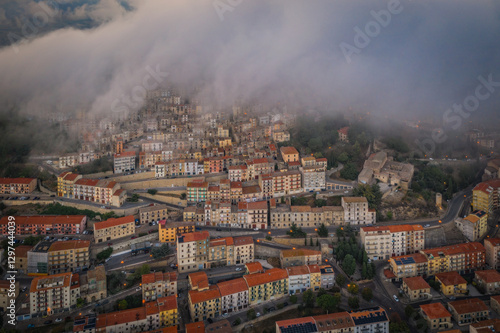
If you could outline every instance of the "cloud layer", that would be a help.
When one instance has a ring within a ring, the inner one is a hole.
[[[115,0],[103,0],[73,9],[70,14],[76,17],[87,17],[104,23],[95,28],[84,30],[65,28],[31,38],[29,42],[0,49],[0,98],[6,103],[19,105],[25,113],[85,110],[92,114],[106,115],[112,112],[113,102],[135,95],[148,73],[147,68],[157,68],[168,73],[167,81],[197,92],[198,97],[222,107],[231,106],[235,99],[269,105],[280,102],[300,111],[312,107],[335,111],[351,109],[367,112],[417,117],[426,114],[440,115],[454,103],[459,103],[477,86],[477,76],[491,74],[499,82],[500,38],[500,6],[494,1],[471,2],[463,0],[419,1],[400,1],[401,12],[391,16],[390,22],[370,38],[369,42],[347,61],[340,45],[344,43],[356,47],[356,27],[363,31],[374,18],[372,11],[387,10],[391,1],[327,0],[299,1],[177,0],[129,0],[132,11],[127,11]],[[494,112],[500,98],[500,91],[481,105],[481,112]],[[30,17],[36,16],[38,5],[31,3]]]

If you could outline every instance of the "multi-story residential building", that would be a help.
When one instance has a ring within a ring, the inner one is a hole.
[[[304,191],[320,191],[326,189],[326,175],[324,167],[310,166],[305,166],[300,168],[300,172],[302,173],[302,187]]]
[[[242,264],[250,263],[254,261],[254,239],[250,236],[242,236],[233,238],[234,242],[234,257],[233,261],[235,265]]]
[[[63,172],[58,176],[57,181],[58,187],[57,191],[57,195],[60,197],[74,198],[74,188],[75,182],[81,179],[82,175],[69,172]]]
[[[265,199],[270,199],[274,196],[273,187],[273,177],[269,174],[263,174],[258,177],[259,184],[260,190],[261,188],[262,198]]]
[[[86,227],[87,219],[86,215],[72,215],[42,216],[38,216],[14,216],[16,229],[15,230],[15,235],[36,235],[59,234],[82,234]],[[2,235],[7,235],[9,218],[5,216],[0,221],[0,230]]]
[[[218,283],[217,287],[219,290],[221,298],[221,313],[229,313],[243,310],[247,308],[249,304],[249,293],[248,288],[246,282],[243,278],[238,278]]]
[[[202,232],[197,232],[182,234],[177,237],[177,256],[178,272],[191,272],[203,269],[209,268],[208,261],[208,248],[210,239],[208,231],[200,231]]]
[[[142,276],[142,281],[141,285],[142,289],[142,299],[147,302],[154,301],[161,298],[169,296],[173,296],[177,295],[177,272],[155,272],[143,275]]]
[[[250,262],[245,264],[245,274],[249,274],[264,273],[264,270],[262,264],[259,262]]]
[[[494,210],[500,208],[499,191],[500,193],[500,179],[493,179],[488,181],[480,183],[474,187],[473,192],[473,196],[472,205],[475,210],[481,210],[489,214],[492,214]]]
[[[266,158],[254,158],[256,159],[248,160],[246,161],[247,171],[247,179],[250,180],[257,179],[261,175],[269,174],[273,172],[274,172],[274,165],[268,162],[270,161]]]
[[[195,231],[195,227],[194,223],[190,222],[177,222],[165,220],[160,220],[158,226],[159,234],[159,238],[160,242],[165,243],[175,243],[178,235],[186,233],[190,233]]]
[[[329,289],[333,287],[335,284],[335,273],[332,266],[328,265],[321,265],[323,266],[319,266],[321,275],[321,288],[325,289]]]
[[[485,332],[483,333],[498,332],[500,329],[500,319],[496,318],[492,319],[490,319],[473,323],[469,326],[469,332],[472,333],[478,333]],[[458,330],[456,331],[460,332],[462,331]]]
[[[427,267],[428,263],[426,256],[421,253],[417,253],[413,254],[400,256],[389,258],[390,269],[394,274],[398,280],[407,277],[422,276],[427,275],[428,269]]]
[[[96,333],[136,333],[159,329],[159,311],[151,306],[142,306],[144,307],[135,308],[119,311],[109,313],[99,314],[96,320]]]
[[[386,311],[381,307],[376,307],[367,309],[353,312],[350,313],[351,318],[355,326],[354,333],[389,333],[389,319]]]
[[[341,204],[344,210],[344,220],[346,224],[354,225],[367,224],[374,224],[376,221],[376,212],[368,208],[368,200],[364,197],[342,197]]]
[[[458,273],[454,271],[447,272],[439,273],[435,274],[435,280],[440,283],[441,287],[441,291],[444,295],[449,296],[453,296],[467,293],[467,281]]]
[[[76,302],[80,295],[80,290],[79,275],[68,272],[59,274],[41,277],[36,277],[32,280],[30,290],[30,311],[31,315],[40,314],[52,315],[52,314],[70,310],[70,308],[76,307]]]
[[[187,323],[185,326],[186,333],[204,333],[205,331],[205,325],[203,321],[199,321],[197,322]]]
[[[172,332],[177,332],[177,327],[176,327],[179,323],[178,307],[177,300],[177,295],[173,295],[169,296],[163,297],[158,298],[156,302],[158,307],[159,316],[160,322],[159,327],[171,327],[176,328]]]
[[[207,289],[203,290],[189,290],[188,295],[189,308],[192,321],[204,321],[210,318],[215,318],[221,315],[221,295],[218,286],[211,286]]]
[[[230,265],[234,265],[234,243],[232,237],[225,237],[223,238],[213,239],[209,241],[209,246],[207,254],[208,259],[207,266],[211,268]]]
[[[114,155],[114,173],[120,173],[132,171],[136,169],[136,152],[134,151],[124,151],[123,153],[117,154]]]
[[[343,127],[337,131],[338,133],[339,140],[343,142],[349,142],[348,137],[349,127]]]
[[[362,227],[360,231],[361,242],[364,247],[369,259],[374,260],[387,260],[391,257],[404,255],[414,253],[424,249],[425,243],[425,233],[423,227],[417,224],[415,225],[400,225],[384,226]]]
[[[53,243],[48,250],[48,266],[49,274],[55,274],[67,272],[79,272],[88,269],[90,265],[90,253],[89,249],[90,245],[90,241],[84,240],[73,240],[69,241],[58,241]]]
[[[205,271],[200,271],[188,274],[188,281],[189,289],[192,290],[203,290],[208,289],[209,285],[208,277]]]
[[[159,141],[147,141],[141,143],[141,151],[145,152],[162,151],[163,147],[163,143]]]
[[[17,281],[13,280],[11,285],[11,280],[0,280],[0,309],[2,309],[2,311],[7,312],[7,307],[12,304],[11,303],[10,299],[11,300],[15,301],[17,298],[19,294],[19,281]],[[12,285],[12,289],[11,288]]]
[[[487,231],[487,225],[488,215],[486,212],[477,210],[479,211],[475,211],[464,218],[459,217],[455,220],[455,224],[457,227],[469,241],[475,241],[485,235]]]
[[[490,318],[489,314],[489,310],[485,303],[478,298],[471,298],[467,299],[459,300],[448,302],[448,308],[453,318],[457,322],[459,326],[465,325],[480,321],[486,320]]]
[[[500,295],[490,296],[490,306],[492,309],[496,314],[500,314]]]
[[[321,283],[321,273],[320,269],[318,265],[305,265],[301,266],[286,267],[286,269],[288,276],[288,286],[290,294],[301,293],[309,289],[316,291],[320,289]]]
[[[355,326],[352,316],[347,312],[341,312],[337,313],[334,313],[316,316],[313,317],[317,328],[317,332],[334,333],[351,333],[355,331]]]
[[[288,250],[281,250],[280,255],[280,259],[281,267],[286,268],[286,267],[306,265],[320,265],[321,263],[322,256],[320,251],[311,250],[307,249],[292,249]]]
[[[420,305],[420,312],[422,316],[428,323],[428,327],[432,330],[445,330],[450,329],[454,326],[451,321],[451,315],[441,303],[431,303],[429,304]]]
[[[318,227],[325,223],[326,226],[335,225],[343,225],[344,217],[343,208],[339,206],[330,206],[316,207],[312,208],[308,206],[293,206],[281,205],[271,209],[270,216],[271,229],[277,229],[290,228],[294,224],[300,227]]]
[[[292,147],[281,147],[280,150],[281,156],[284,162],[287,163],[291,162],[295,162],[299,161],[299,153],[296,148]]]
[[[17,272],[27,274],[28,264],[28,253],[33,247],[34,246],[25,245],[21,245],[17,247],[16,246],[15,252],[16,256],[15,257],[15,269]]]
[[[267,201],[257,201],[255,202],[238,202],[238,213],[237,226],[246,229],[268,229],[268,205]]]
[[[500,259],[499,261],[500,254],[500,238],[488,238],[484,240],[484,245],[486,253],[486,262],[490,268],[495,269],[499,269],[500,267]]]
[[[248,179],[248,169],[246,165],[234,165],[228,167],[228,178],[231,182],[240,181],[247,181]]]
[[[421,250],[420,252],[425,255],[428,261],[428,275],[433,275],[440,272],[455,271],[462,273],[470,272],[476,269],[481,268],[485,265],[485,248],[481,243],[474,242],[473,242],[459,244],[436,248]]]
[[[37,183],[37,178],[0,178],[0,194],[28,194],[32,192],[36,189]]]
[[[103,265],[99,265],[92,269],[88,270],[87,274],[80,276],[81,290],[81,297],[86,299],[87,303],[93,303],[97,301],[105,299],[107,296],[107,284],[105,267]]]
[[[273,183],[273,193],[275,197],[280,197],[286,195],[297,194],[302,192],[302,187],[301,174],[299,170],[290,170],[292,171],[279,172],[275,172],[271,174],[272,179]]]
[[[500,273],[494,269],[489,270],[477,270],[475,273],[475,280],[477,283],[479,288],[481,288],[487,293],[491,294],[500,292]]]
[[[158,222],[161,220],[166,220],[168,217],[168,207],[165,205],[154,205],[145,207],[139,209],[140,223],[142,224],[146,224],[150,222]]]
[[[413,277],[403,278],[401,289],[405,295],[409,298],[410,301],[414,301],[426,299],[432,297],[430,287],[428,283],[420,276]]]
[[[261,273],[252,274],[243,276],[247,284],[249,291],[249,302],[251,306],[266,301],[280,298],[288,294],[288,276],[286,270],[277,268],[273,268]]]
[[[208,184],[207,182],[202,182],[196,181],[198,182],[191,182],[187,184],[187,199],[188,203],[190,203],[203,202],[207,200]]]
[[[135,232],[135,219],[133,215],[123,217],[119,218],[111,218],[107,220],[102,222],[98,222],[94,223],[94,238],[96,243],[98,243],[120,238],[133,235]]]

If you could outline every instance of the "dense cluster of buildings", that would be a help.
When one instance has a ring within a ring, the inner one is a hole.
[[[179,272],[191,272],[219,266],[227,266],[247,263],[254,261],[254,243],[253,238],[249,236],[231,237],[212,239],[207,231],[202,231],[183,234],[177,236],[177,263]]]
[[[381,307],[375,307],[357,311],[345,312],[340,312],[329,314],[314,316],[276,321],[276,333],[292,333],[296,332],[307,333],[317,333],[321,332],[336,333],[364,332],[371,333],[389,333],[389,317],[386,311]]]
[[[421,250],[416,253],[392,257],[389,259],[390,269],[398,280],[406,277],[423,276],[431,276],[440,273],[454,271],[464,273],[483,268],[486,262],[486,251],[484,246],[477,242],[469,242],[460,244]]]
[[[28,251],[27,252],[27,269],[26,273],[29,275],[50,275],[69,272],[79,272],[90,268],[90,241],[82,240],[69,240],[67,241],[57,241],[53,242],[47,241],[42,241]]]
[[[94,223],[93,227],[94,231],[94,238],[96,243],[104,242],[119,238],[130,236],[135,234],[135,219],[133,215],[130,215],[119,218],[110,218],[105,221],[99,222]]]
[[[105,205],[109,205],[119,207],[126,201],[126,191],[120,188],[120,184],[114,181],[107,179],[95,179],[83,178],[82,175],[69,172],[62,172],[57,178],[57,193],[58,197],[74,199]]]
[[[87,216],[83,215],[50,215],[39,216],[36,215],[32,216],[14,216],[15,222],[15,235],[39,235],[62,234],[74,235],[75,234],[82,234],[87,225]],[[5,215],[0,221],[0,231],[2,235],[7,235],[9,218]]]
[[[0,194],[28,194],[32,192],[36,189],[37,183],[37,178],[0,178]]]
[[[414,166],[409,163],[403,163],[394,161],[391,157],[388,157],[387,152],[383,151],[371,154],[368,159],[364,162],[364,166],[358,177],[358,182],[361,184],[372,184],[376,181],[383,183],[389,184],[396,187],[400,186],[404,189],[408,189],[410,187],[412,178],[414,173]]]

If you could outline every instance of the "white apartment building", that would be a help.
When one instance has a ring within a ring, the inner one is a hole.
[[[229,313],[243,310],[247,308],[249,304],[249,291],[246,282],[243,278],[238,278],[218,283],[217,286],[220,292],[221,298],[221,313]]]
[[[376,221],[376,214],[375,210],[369,209],[368,202],[365,197],[342,197],[341,204],[344,210],[344,222],[347,224],[357,225],[368,224],[374,224]]]
[[[319,168],[315,166],[308,166],[300,168],[302,175],[303,187],[305,192],[312,191],[320,191],[326,189],[326,174],[324,168]]]
[[[128,152],[123,152],[120,154],[115,154],[114,157],[114,173],[117,173],[128,172],[136,169],[136,153],[133,151],[126,151]]]

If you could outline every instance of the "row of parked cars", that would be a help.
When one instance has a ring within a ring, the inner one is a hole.
[[[29,196],[25,196],[17,197],[19,196],[11,197],[6,197],[0,196],[0,200],[33,200],[41,200],[39,199],[41,198],[36,196],[31,199],[31,197]]]

